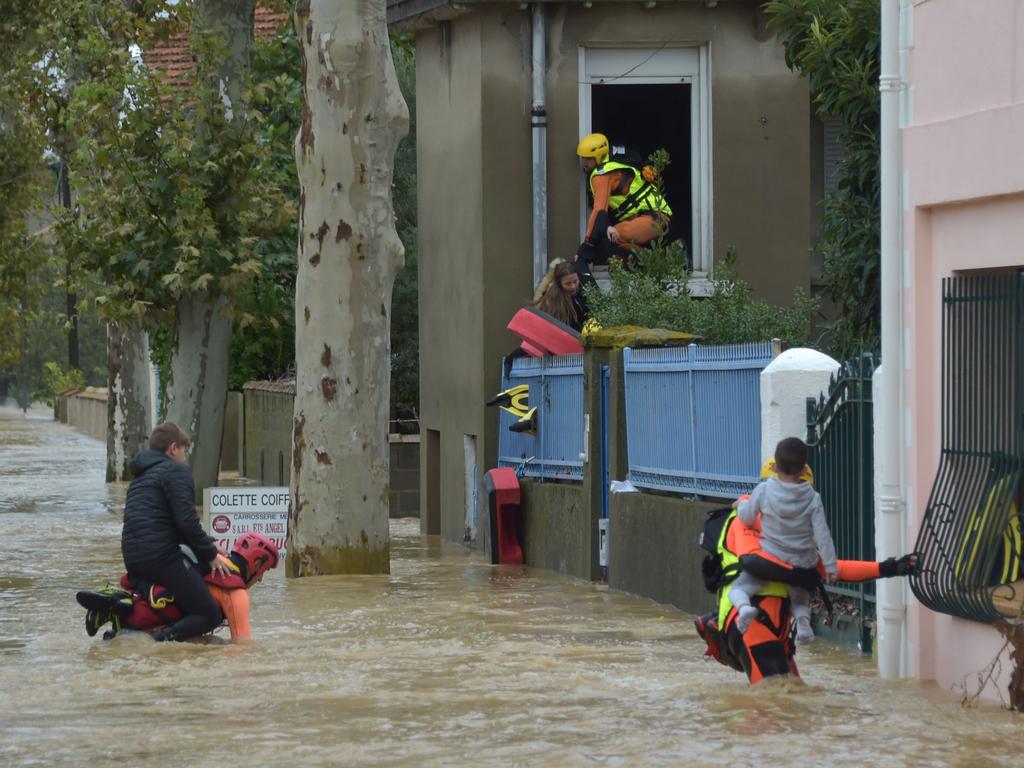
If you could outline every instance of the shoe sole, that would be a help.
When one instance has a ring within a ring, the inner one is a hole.
[[[92,591],[80,591],[76,593],[76,600],[80,605],[88,610],[109,610],[123,617],[131,612],[132,606],[111,595]]]

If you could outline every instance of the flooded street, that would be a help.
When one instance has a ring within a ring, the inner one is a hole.
[[[955,695],[915,681],[881,681],[870,658],[818,644],[797,656],[808,686],[788,682],[749,689],[743,676],[704,660],[689,614],[531,568],[489,565],[482,556],[419,534],[418,520],[392,521],[392,575],[286,580],[279,568],[252,592],[254,644],[244,646],[155,643],[139,634],[108,641],[87,637],[74,592],[115,582],[121,571],[119,542],[124,486],[103,483],[104,445],[38,414],[0,411],[0,762],[2,766],[182,765],[187,766],[647,766],[656,765],[905,766],[1021,766],[1022,719],[991,704],[964,710]]]

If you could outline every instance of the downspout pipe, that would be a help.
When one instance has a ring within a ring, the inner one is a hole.
[[[903,467],[904,460],[903,417],[901,382],[904,355],[903,350],[901,215],[901,194],[899,102],[902,86],[899,57],[900,23],[900,0],[881,0],[880,119],[880,161],[881,223],[880,230],[881,298],[881,355],[880,390],[874,404],[879,451],[875,466],[880,475],[876,542],[877,558],[898,557],[905,551],[906,509]],[[879,582],[877,597],[878,628],[877,643],[879,675],[885,679],[906,675],[906,609],[905,590],[901,580],[892,579]]]
[[[545,52],[546,35],[543,3],[533,3],[532,8],[532,96],[531,117],[533,174],[532,178],[533,208],[532,226],[533,286],[537,287],[547,271],[547,173],[546,140],[547,120],[545,96],[546,59]]]

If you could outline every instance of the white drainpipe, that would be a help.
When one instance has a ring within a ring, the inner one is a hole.
[[[875,465],[880,474],[876,542],[878,559],[901,555],[905,552],[906,509],[903,473],[903,411],[901,385],[903,350],[901,215],[899,99],[902,86],[899,63],[900,0],[881,0],[880,120],[881,208],[881,327],[882,355],[881,387],[875,398],[876,429],[880,432],[878,443],[880,452]],[[906,675],[906,602],[902,579],[879,582],[877,600],[878,637],[877,644],[879,673],[884,679]]]
[[[536,289],[547,270],[547,230],[546,135],[547,121],[545,99],[545,81],[546,69],[545,42],[546,36],[543,3],[535,3],[532,7],[532,106],[531,113],[533,168],[532,190],[533,194],[533,285]]]

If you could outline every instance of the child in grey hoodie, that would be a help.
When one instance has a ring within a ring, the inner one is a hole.
[[[820,496],[809,483],[800,479],[808,454],[808,448],[802,440],[792,437],[780,440],[775,451],[776,477],[772,477],[757,486],[749,498],[736,505],[738,517],[744,524],[753,525],[761,512],[761,550],[795,567],[816,568],[820,554],[830,583],[835,580],[837,573],[837,557],[824,512]],[[768,583],[742,572],[728,591],[728,598],[738,610],[737,626],[744,634],[758,614],[758,609],[750,604],[751,597],[763,589]],[[789,589],[793,615],[796,621],[797,641],[802,644],[810,643],[814,638],[811,622],[810,596],[807,590],[790,584]]]

